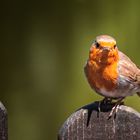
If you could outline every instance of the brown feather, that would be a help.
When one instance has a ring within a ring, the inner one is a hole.
[[[123,53],[119,51],[120,60],[118,66],[118,70],[120,75],[125,76],[127,78],[128,78],[129,81],[134,82],[135,82],[135,83],[140,85],[140,69],[128,58],[130,57],[128,57]]]

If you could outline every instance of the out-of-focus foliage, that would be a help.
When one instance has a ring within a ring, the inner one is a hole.
[[[0,98],[8,110],[9,118],[9,136],[10,140],[52,140],[56,139],[59,128],[67,117],[78,108],[93,101],[101,99],[102,97],[93,92],[89,86],[84,76],[83,67],[88,56],[89,49],[92,42],[97,35],[104,34],[112,35],[117,40],[119,49],[126,53],[129,56],[140,66],[140,46],[139,42],[140,38],[140,9],[139,11],[140,2],[135,0],[134,1],[128,0],[106,0],[75,0],[61,1],[63,0],[39,1],[14,0],[12,1],[3,1],[0,11],[2,16],[1,17],[0,27],[1,31],[1,65],[0,72],[1,88]],[[140,111],[140,99],[136,95],[126,99],[126,104]]]

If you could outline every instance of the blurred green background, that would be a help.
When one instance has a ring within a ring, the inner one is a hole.
[[[66,1],[62,0],[40,1],[12,0],[14,1],[3,1],[0,8],[1,18],[0,24],[1,34],[1,56],[1,63],[0,74],[1,88],[0,99],[7,108],[9,117],[9,140],[55,140],[59,129],[67,117],[78,108],[93,101],[102,99],[102,97],[94,93],[89,86],[84,76],[83,67],[88,57],[88,53],[91,43],[97,35],[104,34],[108,34],[116,38],[119,49],[126,53],[133,61],[140,65],[140,46],[139,42],[140,38],[140,1],[136,0],[106,0],[97,1],[93,0],[71,0]],[[140,111],[140,98],[136,96],[126,98],[126,104]]]

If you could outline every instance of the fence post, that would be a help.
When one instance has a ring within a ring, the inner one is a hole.
[[[115,118],[113,117],[109,120],[107,119],[109,114],[112,107],[112,105],[109,105],[105,107],[101,105],[101,112],[98,112],[98,106],[99,102],[95,102],[93,103],[85,106],[81,108],[72,114],[64,123],[59,131],[58,138],[58,140],[140,140],[140,113],[129,107],[122,105],[119,108]]]
[[[7,111],[3,104],[0,102],[0,140],[8,140],[8,124]]]

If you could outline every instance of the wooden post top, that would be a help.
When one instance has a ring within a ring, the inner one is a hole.
[[[101,105],[101,112],[98,112],[98,108],[99,102],[95,102],[93,103],[85,106],[79,109],[70,116],[64,123],[59,131],[58,140],[140,140],[140,113],[129,107],[122,105],[118,108],[118,111],[115,118],[113,116],[112,118],[108,120],[108,117],[111,109],[113,105],[109,105],[105,107]]]
[[[1,101],[0,103],[0,140],[8,140],[8,122],[7,111],[3,104],[2,103]]]

